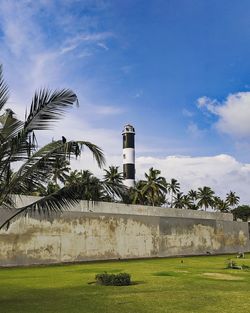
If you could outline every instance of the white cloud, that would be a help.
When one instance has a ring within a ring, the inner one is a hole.
[[[216,100],[207,97],[203,97],[199,98],[197,102],[199,107],[205,107],[208,111],[217,116],[218,116],[218,120],[215,125],[219,131],[235,137],[242,138],[247,138],[250,134],[250,121],[249,123],[250,115],[250,92],[239,92],[237,93],[228,95],[228,97],[221,103]]]
[[[236,192],[241,198],[241,203],[250,203],[249,184],[250,186],[250,164],[244,164],[239,162],[229,155],[219,155],[208,157],[170,156],[165,158],[143,157],[136,158],[136,172],[138,178],[142,178],[144,174],[151,166],[161,170],[161,174],[169,180],[172,178],[176,178],[181,184],[181,189],[185,192],[191,189],[197,189],[198,187],[209,186],[219,195],[223,197],[231,190]]]
[[[241,163],[229,155],[215,155],[217,156],[205,157],[175,156],[169,156],[165,158],[147,157],[136,157],[136,179],[144,179],[144,173],[149,171],[150,166],[161,170],[161,175],[165,177],[169,182],[171,178],[175,178],[181,183],[181,191],[186,193],[191,189],[196,189],[205,186],[209,186],[214,190],[216,194],[224,198],[230,190],[234,191],[240,198],[240,203],[250,204],[250,196],[249,192],[250,178],[250,164]],[[118,150],[120,139],[116,134],[115,141],[118,146],[114,147],[112,143],[105,145],[105,155],[108,161],[106,166],[113,165],[119,165],[122,172],[122,151]],[[104,172],[97,167],[90,153],[86,152],[80,159],[73,161],[72,167],[78,169],[88,169],[101,178]],[[96,134],[97,143],[103,136],[101,130]],[[109,136],[115,135],[105,130]]]

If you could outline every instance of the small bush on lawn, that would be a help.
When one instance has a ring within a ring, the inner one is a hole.
[[[127,273],[112,274],[108,274],[106,271],[105,273],[97,274],[95,278],[96,278],[96,282],[101,285],[112,286],[126,286],[131,285],[131,276]]]

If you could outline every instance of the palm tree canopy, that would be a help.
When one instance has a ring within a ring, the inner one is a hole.
[[[145,173],[145,178],[147,179],[141,182],[142,187],[141,192],[143,196],[147,199],[149,204],[154,206],[155,205],[160,205],[162,204],[162,200],[165,199],[164,195],[167,190],[167,184],[165,178],[161,176],[158,176],[162,173],[160,171],[152,167],[149,169],[149,173]]]
[[[205,207],[205,211],[208,207],[212,207],[213,205],[214,195],[214,191],[209,187],[205,186],[202,188],[198,188],[197,197],[198,201],[199,200],[197,204],[200,208]]]
[[[61,119],[64,115],[67,109],[78,103],[77,97],[75,93],[68,89],[57,90],[53,92],[43,89],[35,94],[30,107],[29,114],[25,117],[25,121],[18,120],[12,110],[8,109],[2,114],[0,114],[0,188],[0,209],[11,208],[15,206],[12,195],[16,193],[25,193],[32,186],[37,188],[43,186],[44,181],[47,181],[58,158],[63,156],[69,159],[71,155],[80,156],[83,146],[86,146],[92,153],[99,166],[103,166],[105,161],[102,150],[97,146],[87,141],[69,141],[65,143],[61,140],[50,143],[37,150],[37,143],[35,133],[36,130],[45,130],[50,128],[56,120]],[[76,202],[72,188],[68,186],[25,207],[17,209],[14,215],[0,225],[0,228],[7,225],[15,218],[22,214],[30,214],[37,212],[47,214],[58,211],[75,204]],[[0,110],[2,110],[8,99],[8,88],[3,78],[2,67],[0,65]],[[12,173],[12,167],[13,163],[21,160],[21,164],[16,172]]]
[[[65,157],[61,156],[57,156],[55,162],[55,163],[52,169],[52,179],[57,185],[58,181],[64,184],[69,175],[70,167],[70,163]]]
[[[195,190],[191,189],[188,193],[188,195],[191,199],[195,200],[197,197],[197,192]]]
[[[109,166],[109,169],[104,169],[105,172],[104,177],[104,181],[110,183],[119,185],[123,184],[123,173],[118,171],[119,167],[117,166]]]
[[[230,191],[226,196],[226,200],[230,206],[234,207],[235,206],[239,204],[240,198],[241,197],[237,196],[235,192]]]
[[[222,212],[226,213],[230,211],[230,205],[226,199],[225,201],[220,198],[221,197],[215,196],[214,199],[213,208],[216,210],[218,210]]]
[[[172,178],[170,182],[170,183],[167,184],[167,190],[170,194],[171,196],[170,205],[172,208],[173,203],[174,195],[178,194],[180,191],[180,185],[176,179]]]
[[[180,190],[180,185],[178,181],[176,179],[172,178],[170,182],[167,187],[168,191],[174,193],[172,194],[177,194]]]

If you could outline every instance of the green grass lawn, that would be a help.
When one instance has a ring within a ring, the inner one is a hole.
[[[76,313],[80,312],[99,313],[120,313],[124,312],[131,313],[147,312],[152,313],[156,312],[179,313],[194,312],[239,313],[250,312],[250,270],[231,270],[225,269],[226,261],[230,256],[222,256],[195,257],[179,258],[138,260],[110,262],[84,263],[86,264],[40,267],[0,269],[0,313],[7,313],[17,312],[22,313]],[[102,286],[91,284],[94,280],[96,274],[106,271],[112,273],[126,272],[132,274],[132,279],[136,284],[124,287]],[[250,266],[250,253],[244,259],[234,260],[240,265],[244,264]]]

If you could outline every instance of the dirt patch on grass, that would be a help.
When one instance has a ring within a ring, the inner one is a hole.
[[[207,277],[210,278],[220,280],[231,280],[229,281],[243,280],[243,278],[238,276],[228,274],[216,273],[203,273],[202,275]]]

